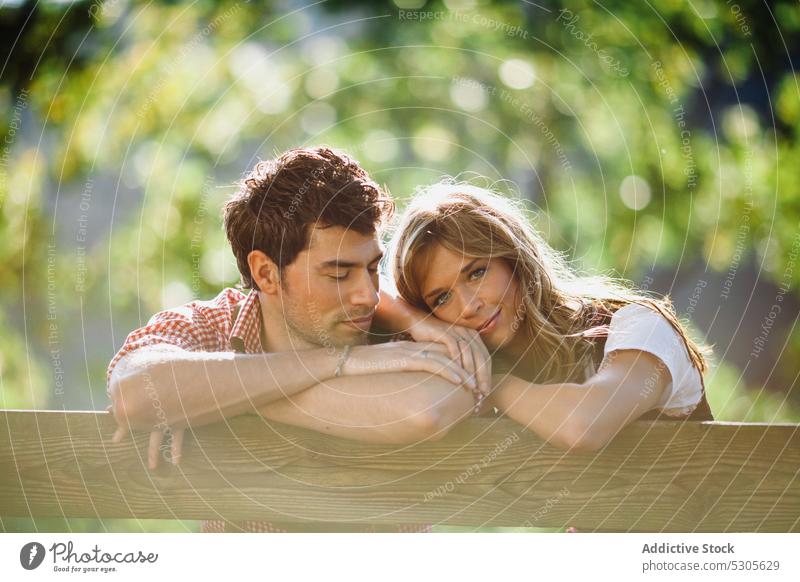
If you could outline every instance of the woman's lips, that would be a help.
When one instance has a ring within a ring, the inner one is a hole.
[[[498,309],[493,316],[492,316],[478,328],[479,334],[485,334],[491,332],[495,328],[500,315],[501,309]]]

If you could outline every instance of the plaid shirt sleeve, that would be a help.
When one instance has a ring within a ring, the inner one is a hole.
[[[146,346],[173,346],[189,351],[207,351],[219,349],[218,331],[208,320],[197,313],[192,304],[159,312],[153,316],[145,326],[131,332],[120,349],[109,364],[107,372],[107,381],[110,381],[112,373],[122,358],[134,351]]]

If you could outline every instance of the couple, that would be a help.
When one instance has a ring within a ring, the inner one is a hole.
[[[597,450],[629,423],[639,418],[711,420],[702,375],[706,367],[703,350],[690,340],[667,301],[655,300],[603,279],[580,277],[543,241],[510,202],[484,189],[445,182],[420,191],[410,204],[392,241],[390,263],[397,296],[379,288],[379,265],[384,255],[380,234],[395,209],[391,198],[352,158],[326,147],[291,149],[274,160],[259,162],[224,209],[224,224],[246,291],[225,288],[216,298],[162,311],[129,335],[108,368],[109,394],[118,428],[112,440],[117,443],[132,429],[151,432],[148,465],[155,468],[166,434],[173,464],[179,461],[185,427],[202,425],[245,413],[363,442],[400,444],[440,438],[456,423],[474,414],[505,414],[556,446],[574,450]],[[270,523],[227,524],[228,531],[283,531]],[[203,531],[225,531],[225,522],[204,522]],[[414,341],[385,341],[389,334],[402,334]]]

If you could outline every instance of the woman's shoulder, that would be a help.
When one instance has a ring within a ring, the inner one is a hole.
[[[616,310],[610,320],[606,350],[632,348],[639,347],[647,351],[655,351],[660,358],[666,356],[669,360],[674,361],[684,354],[689,360],[685,345],[681,336],[669,320],[654,307],[637,303],[630,303]]]
[[[651,353],[661,360],[670,373],[670,384],[659,407],[668,411],[683,411],[694,408],[700,400],[702,391],[702,381],[700,373],[692,363],[684,339],[669,320],[654,307],[637,303],[630,303],[620,308],[613,314],[604,351],[606,355],[615,350],[635,349]]]
[[[626,319],[642,317],[664,317],[654,307],[635,302],[631,302],[621,306],[615,311],[613,313],[612,319]]]

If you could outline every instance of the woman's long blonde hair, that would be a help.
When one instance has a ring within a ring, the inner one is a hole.
[[[702,374],[708,369],[705,356],[711,350],[692,341],[677,317],[668,297],[654,298],[636,290],[627,282],[605,276],[580,276],[573,271],[563,255],[551,248],[538,234],[527,219],[523,208],[490,190],[454,180],[446,180],[418,190],[404,213],[392,242],[390,258],[396,286],[401,297],[410,304],[425,311],[430,311],[423,299],[421,285],[428,252],[435,242],[455,253],[484,258],[499,258],[507,261],[519,283],[522,303],[514,323],[527,331],[532,340],[525,358],[531,358],[539,373],[535,380],[541,382],[561,382],[577,379],[592,358],[592,338],[607,333],[607,326],[598,325],[598,316],[609,315],[627,304],[636,303],[651,307],[664,316],[684,340],[692,363]]]

